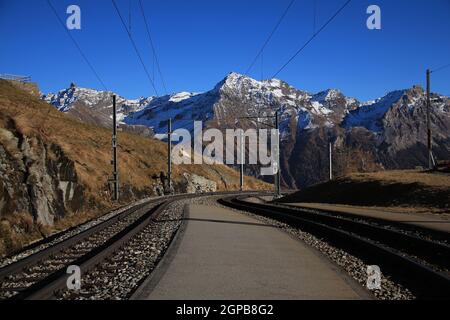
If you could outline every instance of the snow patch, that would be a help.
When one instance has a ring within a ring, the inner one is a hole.
[[[384,97],[376,100],[375,102],[362,106],[356,110],[350,111],[344,120],[344,127],[347,128],[360,127],[364,127],[371,131],[376,132],[381,132],[383,128],[382,123],[382,119],[388,110],[396,103],[400,100],[405,93],[405,90],[400,90],[398,91],[394,91],[388,94]]]

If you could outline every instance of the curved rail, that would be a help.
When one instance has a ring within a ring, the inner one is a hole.
[[[178,200],[201,196],[218,195],[226,195],[237,194],[232,192],[220,192],[222,193],[185,194],[156,198],[126,209],[105,220],[74,234],[69,233],[72,229],[59,234],[68,236],[53,244],[49,241],[48,246],[19,260],[0,268],[0,299],[53,299],[55,291],[65,288],[67,277],[66,270],[69,265],[78,265],[85,273],[104,259],[138,233],[169,204]]]
[[[448,269],[450,262],[450,249],[448,245],[428,240],[395,230],[385,228],[368,223],[363,223],[361,217],[357,220],[349,218],[334,216],[318,212],[314,213],[297,208],[291,208],[270,204],[257,203],[245,201],[242,197],[229,197],[218,200],[222,205],[249,212],[283,222],[325,239],[353,254],[363,259],[366,263],[379,265],[383,271],[393,275],[398,281],[412,290],[417,297],[424,299],[433,298],[450,299],[450,278],[447,271],[439,271],[439,269]]]

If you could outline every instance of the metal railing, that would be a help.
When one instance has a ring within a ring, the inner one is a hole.
[[[17,81],[25,83],[27,83],[31,82],[31,77],[29,76],[11,75],[12,74],[0,74],[0,79],[7,80]]]

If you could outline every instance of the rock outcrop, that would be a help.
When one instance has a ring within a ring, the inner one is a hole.
[[[11,122],[9,128],[0,128],[0,177],[0,216],[7,213],[18,212],[31,213],[37,222],[43,225],[52,225],[56,217],[63,217],[67,212],[76,210],[81,206],[84,196],[83,187],[78,181],[74,163],[66,156],[59,146],[45,143],[39,137],[29,137],[21,134]]]
[[[158,175],[153,176],[153,188],[154,194],[160,195],[160,196],[169,194],[178,193],[186,193],[190,194],[214,192],[218,191],[217,183],[202,176],[195,174],[186,172],[182,175],[182,179],[173,182],[173,184],[170,188],[168,177],[163,171]],[[220,175],[220,171],[218,174]]]
[[[207,179],[201,176],[194,174],[185,173],[184,176],[185,180],[180,184],[182,184],[181,189],[186,193],[203,193],[216,192],[217,190],[217,184],[213,181]]]

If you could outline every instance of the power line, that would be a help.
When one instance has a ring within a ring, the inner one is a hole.
[[[316,31],[317,12],[317,0],[313,0],[313,33],[317,32]]]
[[[264,51],[261,55],[261,81],[265,80],[264,79]]]
[[[129,29],[131,33],[131,28],[132,12],[132,0],[129,0]]]
[[[324,25],[316,32],[309,39],[289,60],[276,72],[272,78],[274,78],[298,56],[325,28],[330,24],[351,1],[352,0],[347,0],[344,4],[344,5],[340,7],[334,15],[330,17]]]
[[[77,42],[73,37],[72,35],[62,20],[59,16],[55,8],[52,3],[48,0],[47,1],[47,2],[50,7],[52,11],[67,34],[76,47],[86,63],[94,74],[97,79],[105,91],[109,91],[108,90],[106,86],[86,56]]]
[[[449,67],[450,67],[450,63],[445,65],[444,65],[431,71],[431,73],[435,73],[439,71],[443,70]]]
[[[166,94],[167,96],[167,90],[166,86],[161,70],[158,57],[157,56],[156,51],[152,38],[148,21],[143,8],[142,2],[143,1],[139,0],[139,5],[145,24],[148,37],[153,53],[153,56],[156,63],[157,64],[158,72],[160,74],[161,80]]]
[[[159,96],[158,92],[153,81],[150,76],[150,75],[146,67],[140,54],[136,44],[129,30],[128,29],[126,24],[115,1],[116,0],[111,0],[113,5],[114,6],[123,26],[131,42],[138,57],[147,76],[157,96]]]
[[[152,58],[152,78],[154,82],[155,80],[155,55],[153,55]]]
[[[261,48],[256,56],[250,65],[245,73],[247,75],[251,70],[258,59],[268,44],[278,28],[287,14],[289,10],[292,6],[294,4],[295,0],[291,0],[291,1],[285,10],[275,26],[271,32]]]

